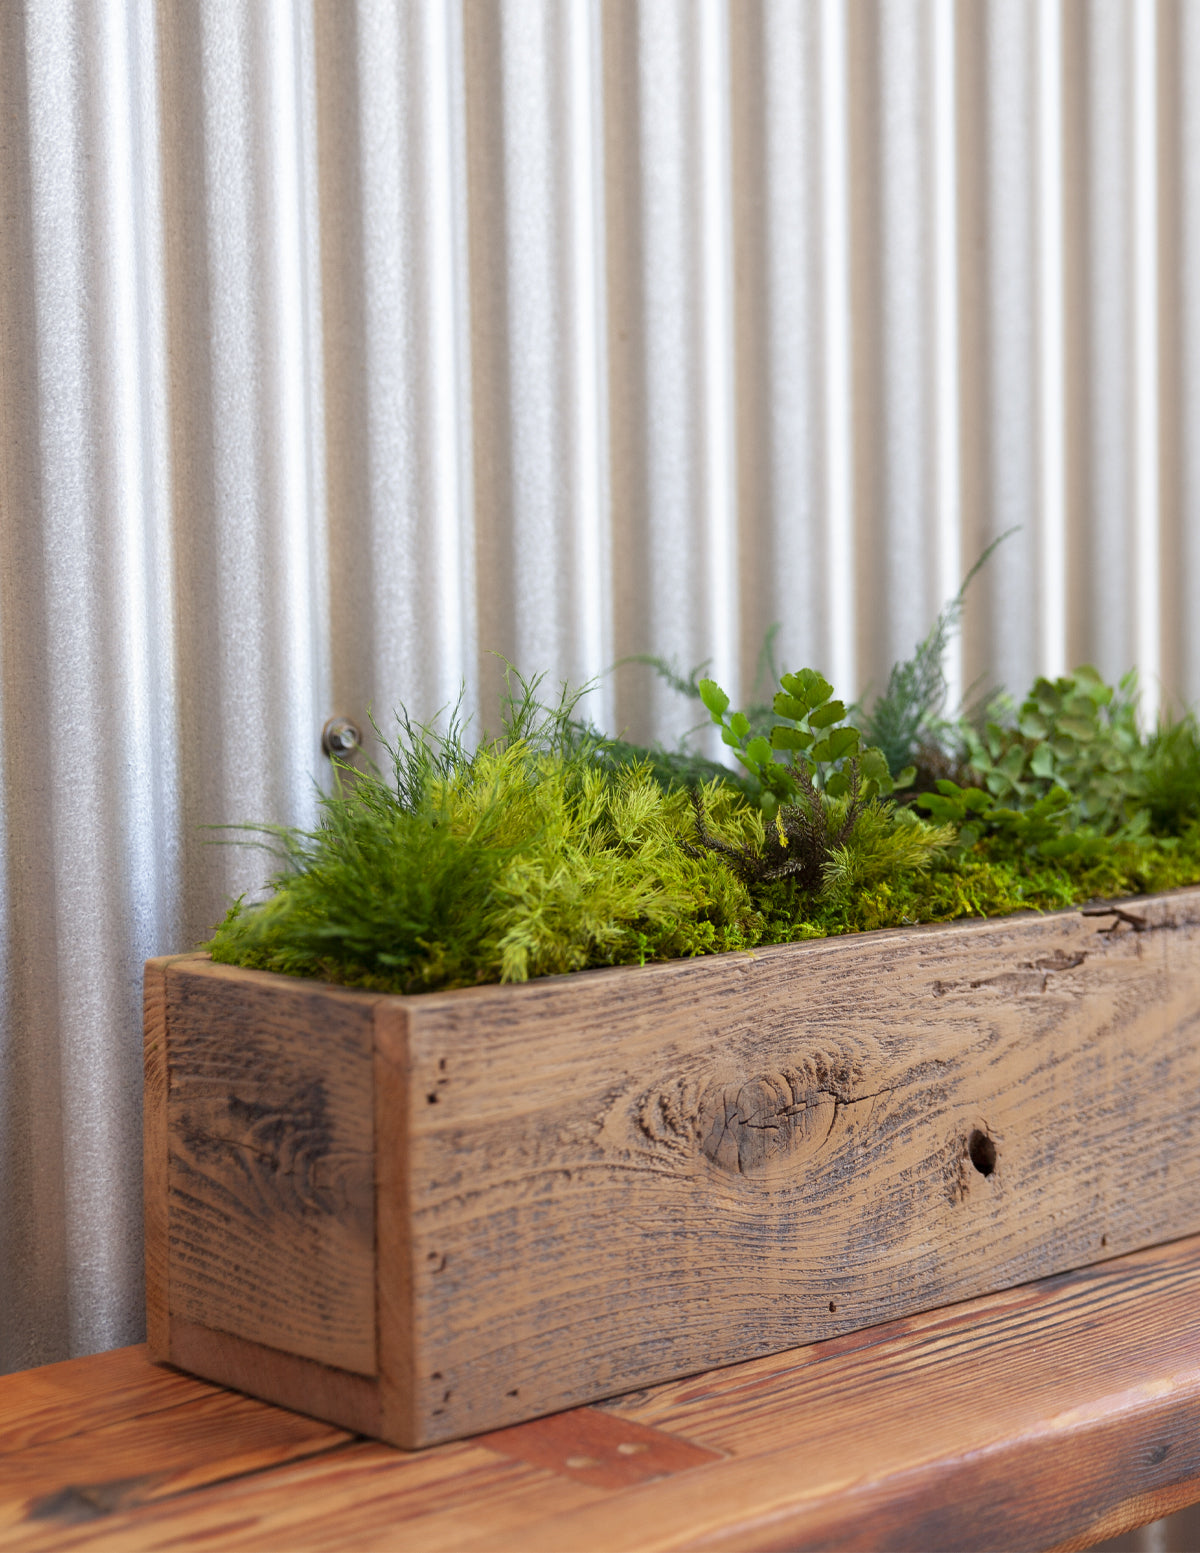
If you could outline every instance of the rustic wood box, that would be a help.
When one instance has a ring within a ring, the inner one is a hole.
[[[408,1447],[470,1434],[703,1369],[794,1346],[1200,1231],[1200,888],[1106,909],[889,931],[730,955],[406,998],[369,994],[214,964],[196,955],[150,961],[146,975],[146,1212],[149,1340],[156,1359]]]

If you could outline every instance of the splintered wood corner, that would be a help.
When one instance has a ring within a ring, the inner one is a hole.
[[[180,957],[147,966],[146,1207],[151,1353],[198,1374],[409,1448],[507,1427],[547,1413],[847,1333],[1200,1231],[1200,889],[1103,909],[889,932],[407,999],[354,992]]]
[[[453,1443],[408,1453],[149,1363],[143,1348],[130,1348],[0,1378],[0,1548],[30,1553],[205,1553],[392,1553],[400,1547],[434,1553],[676,1553],[696,1549],[749,1553],[989,1553],[1082,1548],[1200,1500],[1200,1241],[1200,1236],[990,1296]]]

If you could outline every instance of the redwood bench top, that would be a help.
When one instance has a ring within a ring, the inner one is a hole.
[[[619,1553],[641,1550],[1006,1550],[1084,1547],[1200,1500],[1200,1236],[984,1298],[411,1455],[149,1363],[139,1346],[0,1377],[0,1548],[115,1550],[440,1550]]]

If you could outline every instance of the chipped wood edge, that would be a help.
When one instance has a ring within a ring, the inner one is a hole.
[[[381,1435],[388,1442],[411,1450],[427,1441],[419,1435],[416,1401],[414,1302],[410,1192],[409,1125],[410,1072],[407,1011],[399,997],[384,997],[376,1004],[374,1070],[376,1203],[375,1220],[376,1309]]]
[[[337,1424],[358,1434],[377,1435],[381,1432],[379,1390],[377,1379],[347,1371],[175,1317],[170,1324],[170,1363],[195,1375],[277,1405]]]

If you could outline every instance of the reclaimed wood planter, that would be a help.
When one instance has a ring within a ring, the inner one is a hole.
[[[700,959],[413,997],[382,996],[222,966],[195,955],[150,961],[146,977],[146,1207],[149,1340],[156,1359],[408,1447],[466,1435],[714,1366],[788,1348],[1200,1231],[1200,888],[1089,911],[887,931]]]

